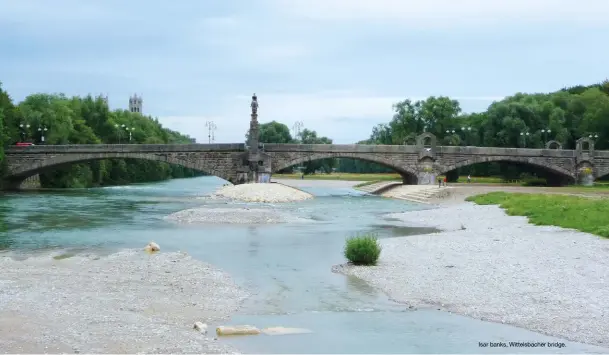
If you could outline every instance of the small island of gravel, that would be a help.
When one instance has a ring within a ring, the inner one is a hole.
[[[222,208],[200,207],[179,211],[165,217],[166,220],[181,224],[264,224],[291,223],[310,222],[310,220],[294,216],[271,209],[239,208]]]
[[[128,250],[105,256],[92,255],[72,256],[47,253],[22,260],[8,256],[0,256],[0,266],[3,276],[0,282],[0,350],[11,353],[183,353],[234,353],[235,350],[193,329],[194,322],[213,323],[225,319],[239,307],[248,294],[236,285],[227,274],[193,258],[184,253],[156,253],[151,255],[139,250]]]
[[[226,198],[247,202],[275,203],[300,201],[312,199],[313,195],[298,189],[277,183],[249,183],[251,184],[231,185],[225,186],[214,193],[214,195]]]

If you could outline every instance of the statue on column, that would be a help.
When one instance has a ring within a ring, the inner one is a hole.
[[[251,107],[252,111],[252,116],[256,116],[257,115],[258,103],[256,94],[254,93],[252,97]]]

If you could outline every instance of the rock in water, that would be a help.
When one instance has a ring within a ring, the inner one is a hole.
[[[239,335],[256,335],[260,334],[260,330],[255,327],[247,325],[243,325],[241,326],[221,326],[217,327],[216,332],[218,336]]]
[[[153,241],[149,242],[144,249],[147,252],[151,253],[160,251],[160,246],[156,243]]]
[[[196,321],[193,328],[198,331],[204,334],[207,333],[207,324],[203,323],[199,321],[197,323]]]

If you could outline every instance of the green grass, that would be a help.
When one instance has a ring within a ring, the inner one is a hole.
[[[367,234],[359,236],[351,237],[347,239],[344,250],[344,256],[350,262],[355,265],[376,265],[382,249],[375,234]]]
[[[598,199],[564,195],[507,193],[503,192],[493,192],[487,194],[472,196],[465,199],[481,205],[498,205],[506,210],[507,215],[518,216],[525,216],[529,218],[530,223],[537,225],[550,225],[574,229],[604,237],[609,239],[609,199]]]

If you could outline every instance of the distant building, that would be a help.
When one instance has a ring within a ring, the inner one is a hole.
[[[196,138],[190,138],[190,142],[194,144],[196,144]]]
[[[129,100],[129,111],[133,113],[142,113],[142,108],[143,102],[142,97],[141,97],[136,94],[134,94]]]

